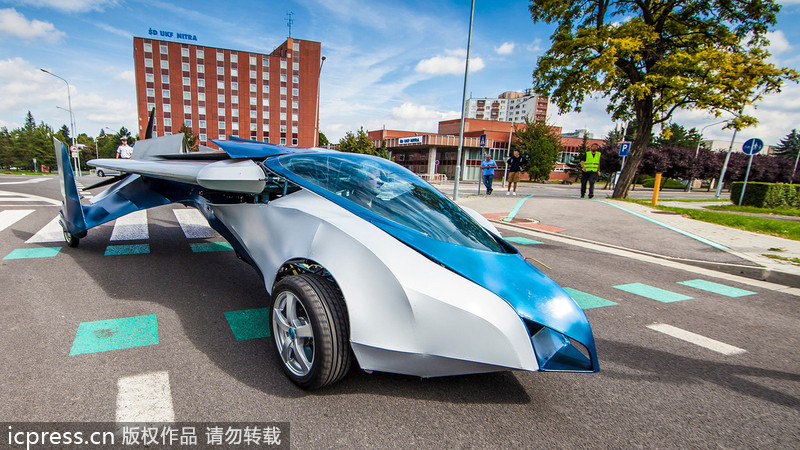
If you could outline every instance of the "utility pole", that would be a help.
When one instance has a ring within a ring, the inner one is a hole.
[[[457,200],[458,196],[459,178],[460,180],[462,159],[464,126],[466,111],[466,99],[469,68],[469,60],[471,45],[471,39],[473,24],[475,0],[472,0],[471,7],[469,29],[467,50],[466,57],[464,82],[462,98],[462,112],[460,125],[459,144],[457,153],[455,175],[453,201]]]

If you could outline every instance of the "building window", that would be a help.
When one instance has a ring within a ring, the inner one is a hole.
[[[297,96],[299,96],[299,89],[297,88],[293,88],[292,91],[292,95],[296,97]]]
[[[224,134],[225,126],[225,121],[219,121],[218,125],[219,129],[223,132],[220,134]]]
[[[282,95],[286,95],[287,93],[287,88],[285,87],[280,87],[280,94]],[[285,107],[285,104],[282,106]]]
[[[234,104],[238,104],[238,96],[236,95],[232,95],[231,98],[231,102]]]
[[[220,51],[218,51],[216,55],[217,62],[218,61],[224,61],[224,52]]]
[[[204,120],[199,120],[199,128],[201,129],[205,129],[206,127],[206,121]]]
[[[280,138],[280,145],[286,145],[286,138]]]
[[[199,88],[201,88],[205,87],[205,84],[204,79],[201,78],[197,80],[197,84]]]
[[[235,91],[239,90],[238,89],[238,82],[232,82],[231,85],[231,89]]]
[[[218,102],[220,103],[224,103],[225,101],[225,95],[223,94],[218,94]]]
[[[218,115],[222,117],[224,117],[226,113],[225,108],[218,108]]]
[[[152,45],[149,43],[145,43],[143,44],[144,50],[144,52],[152,52]]]
[[[299,71],[299,63],[295,62],[294,64],[293,62],[293,71]]]
[[[150,97],[154,97],[154,89],[152,88],[147,88],[146,91],[147,96]]]
[[[287,101],[285,100],[280,100],[280,107],[282,108],[286,108],[287,104]]]
[[[162,92],[162,97],[165,98],[169,98],[170,96],[170,91],[166,89],[163,89]]]
[[[230,57],[231,62],[234,63],[238,63],[238,54],[234,53],[232,53]]]
[[[204,65],[200,64],[197,65],[197,70],[198,74],[200,74],[204,73]]]
[[[269,92],[269,85],[265,85],[263,88],[263,90],[264,94],[268,94]]]
[[[188,63],[182,63],[182,70],[187,72],[190,71],[190,64]]]
[[[293,51],[299,51],[300,46],[299,42],[293,42]]]
[[[187,116],[184,121],[184,125],[188,128],[191,129],[192,127],[192,123],[191,119]]]
[[[285,74],[281,74],[280,77],[280,81],[283,82],[287,82],[287,75]]]
[[[292,114],[292,120],[293,122],[297,122],[299,119],[299,118],[298,114]]]
[[[292,132],[294,133],[298,133],[298,126],[294,125],[292,127]]]
[[[153,68],[153,63],[152,59],[148,58],[145,58],[144,63],[145,67]]]
[[[204,51],[201,49],[197,49],[196,52],[196,58],[200,59],[204,58]]]
[[[253,123],[251,123],[250,126],[250,131],[257,131],[257,124]]]
[[[205,101],[205,93],[198,93],[198,101]]]
[[[257,105],[257,98],[253,97],[250,97],[249,100],[249,104],[253,106]]]
[[[192,107],[189,105],[184,105],[184,113],[187,114],[191,114],[192,111]]]
[[[269,99],[265,98],[263,99],[262,100],[262,106],[267,107],[269,106]]]
[[[231,111],[231,115],[233,118],[237,118],[239,116],[239,112],[238,109],[232,109]]]
[[[262,65],[265,67],[269,67],[269,57],[265,56],[263,56],[262,59]]]
[[[145,74],[146,83],[147,82],[154,82],[154,75],[152,74]]]
[[[207,135],[205,134],[199,134],[199,140],[202,142],[206,142],[207,140]]]
[[[168,69],[169,67],[169,62],[166,60],[162,60],[161,62],[160,60],[160,65],[161,69]]]
[[[257,58],[254,56],[249,56],[249,64],[252,66],[256,65],[257,61]]]
[[[257,72],[254,70],[250,70],[249,73],[249,75],[251,79],[255,79],[257,76]]]
[[[162,84],[169,84],[169,76],[167,75],[163,75],[162,74],[161,79]]]
[[[293,138],[292,140],[292,144],[293,146],[297,146],[298,144],[298,140],[297,138]]]
[[[224,68],[222,67],[217,67],[217,75],[222,76],[224,76]]]
[[[147,108],[148,114],[151,111],[155,108],[155,104],[153,103],[147,103]]]
[[[287,69],[287,61],[285,60],[281,60],[280,63],[280,68],[283,69]]]
[[[191,82],[190,79],[191,81],[190,77],[182,77],[184,87],[185,86],[190,86]]]
[[[163,121],[165,127],[171,126],[171,118],[164,118]]]
[[[298,109],[299,107],[299,102],[295,100],[296,101],[292,101],[292,105],[293,109]]]
[[[164,103],[163,102],[162,107],[163,112],[171,112],[171,105],[168,103]]]
[[[256,92],[257,90],[257,84],[250,83],[250,92]]]
[[[262,79],[265,80],[269,80],[269,72],[266,72],[266,71],[262,73]]]
[[[168,46],[166,45],[160,45],[160,53],[165,54],[169,53],[168,52]]]
[[[255,119],[257,118],[257,111],[255,110],[251,110],[250,113],[250,118]]]
[[[238,69],[231,68],[233,69],[230,70],[232,78],[233,77],[237,77],[238,75]]]
[[[280,120],[285,121],[287,117],[286,113],[280,113]]]
[[[292,81],[294,84],[298,84],[299,82],[299,76],[294,76],[292,77]]]
[[[198,109],[198,114],[201,115],[205,115],[206,113],[206,108],[202,106],[199,106]]]
[[[232,130],[237,131],[239,130],[239,126],[238,122],[232,122]]]

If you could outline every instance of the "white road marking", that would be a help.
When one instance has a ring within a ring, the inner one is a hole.
[[[158,422],[174,422],[175,419],[168,372],[162,371],[120,378],[118,382],[116,421],[121,422],[153,423]]]
[[[64,239],[63,230],[59,222],[59,216],[57,216],[42,228],[33,236],[26,241],[26,243],[43,243],[62,242]]]
[[[113,241],[136,240],[144,240],[149,238],[149,236],[146,210],[137,211],[116,219],[113,231],[110,240]]]
[[[14,192],[4,191],[0,191],[0,202],[18,202],[22,201],[35,202],[44,202],[53,205],[61,205],[61,201],[39,196],[28,194]]]
[[[219,235],[209,226],[207,221],[200,212],[195,209],[174,209],[173,211],[186,237],[190,239],[195,239],[216,237]]]
[[[15,223],[34,211],[35,210],[6,210],[4,211],[0,211],[0,231],[4,230]]]
[[[700,335],[688,331],[666,324],[657,323],[655,324],[647,325],[648,328],[708,349],[726,355],[733,355],[745,353],[746,350]]]
[[[0,182],[0,185],[7,185],[28,184],[33,184],[37,183],[51,180],[56,178],[46,177],[48,178],[41,177],[37,177],[39,178],[33,178],[28,180],[22,181],[4,182]]]

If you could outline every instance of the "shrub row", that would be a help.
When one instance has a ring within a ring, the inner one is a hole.
[[[745,194],[740,205],[760,207],[761,208],[800,208],[800,185],[756,182],[748,182]],[[739,202],[744,182],[733,182],[731,192],[731,200],[735,205]]]
[[[685,189],[685,185],[679,181],[666,177],[662,177],[661,182],[660,189]],[[639,179],[640,179],[642,186],[648,188],[653,188],[655,184],[655,178],[648,175],[641,175]]]

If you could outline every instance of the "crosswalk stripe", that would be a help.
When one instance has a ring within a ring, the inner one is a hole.
[[[569,287],[562,288],[569,294],[582,309],[588,309],[609,306],[617,305],[618,303]]]
[[[145,240],[149,238],[148,223],[147,214],[146,210],[140,210],[116,219],[110,241]]]
[[[162,371],[126,377],[118,379],[118,383],[116,422],[152,423],[163,422],[174,422],[175,418],[168,371]]]
[[[678,282],[678,284],[684,285],[714,293],[730,297],[739,297],[756,294],[756,292],[737,288],[700,279],[691,280],[682,282]]]
[[[15,223],[34,211],[35,210],[5,210],[0,212],[0,231],[4,230]]]
[[[208,223],[201,213],[195,209],[174,209],[173,212],[187,238],[191,239],[195,239],[217,237],[218,235],[208,224]]]
[[[692,299],[693,297],[686,296],[681,294],[640,283],[631,283],[629,284],[613,286],[614,288],[648,298],[665,303],[673,302]]]
[[[666,324],[658,323],[647,325],[648,328],[708,349],[726,355],[735,355],[747,352],[745,350],[698,334],[697,334]]]
[[[28,243],[45,243],[62,242],[64,239],[63,230],[59,222],[59,216],[57,216],[25,242]]]

